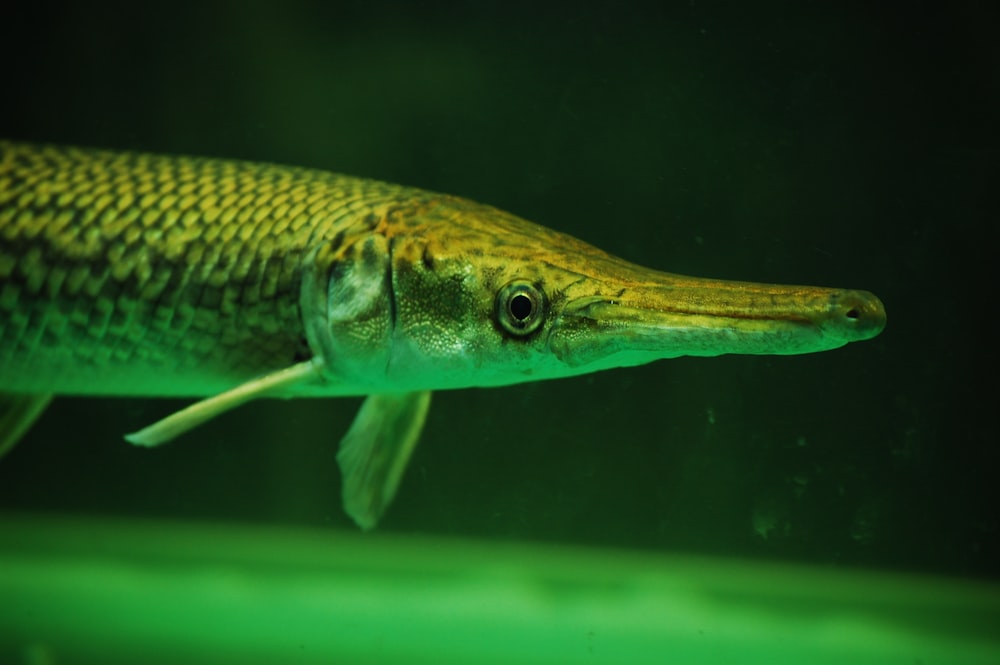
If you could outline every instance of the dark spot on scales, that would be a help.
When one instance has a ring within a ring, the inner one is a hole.
[[[346,267],[343,261],[337,261],[331,262],[330,269],[330,280],[338,280],[344,277],[346,273]]]
[[[344,241],[345,234],[343,230],[337,233],[332,240],[330,246],[329,250],[331,253],[334,252],[340,248]]]
[[[311,358],[312,354],[311,350],[306,339],[303,337],[298,340],[296,345],[293,360],[295,362],[302,362]]]
[[[499,280],[503,273],[502,268],[493,268],[487,267],[482,270],[482,276],[484,287],[488,290],[492,291],[497,289],[499,286]]]
[[[361,253],[361,259],[367,270],[372,271],[380,265],[380,253],[376,247],[375,242],[375,238],[369,237],[364,243]]]
[[[198,303],[199,306],[204,308],[216,310],[220,307],[222,300],[222,290],[221,288],[209,285],[205,285],[202,292],[200,300]]]
[[[424,268],[429,271],[433,271],[435,267],[435,262],[434,258],[430,252],[429,248],[425,245],[423,248],[421,258]]]

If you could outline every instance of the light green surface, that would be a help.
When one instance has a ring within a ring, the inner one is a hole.
[[[57,519],[15,515],[0,518],[0,663],[168,663],[189,662],[290,663],[838,663],[963,664],[1000,662],[1000,589],[986,584],[875,573],[603,551],[347,533],[196,524]]]

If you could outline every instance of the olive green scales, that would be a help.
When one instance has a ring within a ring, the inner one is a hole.
[[[340,447],[346,511],[364,528],[372,527],[392,499],[436,389],[494,386],[568,376],[684,355],[713,356],[727,353],[790,354],[827,350],[877,335],[886,324],[883,304],[870,292],[690,278],[636,266],[574,239],[494,208],[451,196],[309,169],[190,157],[162,156],[0,142],[0,451],[12,447],[53,395],[183,396],[207,398],[127,438],[135,444],[155,446],[240,403],[258,396],[368,396]]]

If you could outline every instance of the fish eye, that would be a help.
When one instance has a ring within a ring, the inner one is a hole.
[[[525,280],[515,280],[502,287],[496,296],[496,318],[503,330],[513,335],[524,337],[530,335],[539,328],[545,317],[546,302],[543,292],[534,284]]]

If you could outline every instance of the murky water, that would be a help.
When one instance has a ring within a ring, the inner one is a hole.
[[[869,289],[884,299],[890,323],[878,339],[813,356],[682,359],[562,381],[436,394],[420,447],[381,530],[390,533],[626,549],[985,578],[997,577],[997,449],[989,420],[993,407],[975,379],[993,373],[982,294],[991,248],[983,239],[995,112],[995,48],[972,9],[876,15],[841,9],[727,10],[691,2],[660,11],[580,7],[521,11],[501,2],[427,9],[378,3],[283,4],[276,6],[65,8],[50,16],[37,9],[18,9],[7,26],[23,38],[2,44],[7,82],[0,131],[5,138],[284,162],[395,181],[483,200],[642,264],[688,275]],[[0,510],[48,514],[351,529],[341,509],[335,445],[350,423],[359,400],[266,401],[225,416],[159,450],[132,449],[120,437],[184,405],[183,401],[59,399],[0,467]]]

